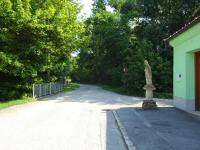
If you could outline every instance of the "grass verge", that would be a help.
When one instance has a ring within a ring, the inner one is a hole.
[[[131,94],[127,93],[123,87],[119,87],[107,85],[101,85],[102,88],[106,90],[110,91],[124,95],[133,96]]]
[[[80,85],[75,83],[70,83],[64,87],[64,92],[69,92],[74,90],[80,87]]]
[[[11,100],[3,102],[0,102],[0,111],[2,109],[16,105],[24,104],[27,103],[35,101],[35,99],[31,98],[21,98],[23,99]]]
[[[145,96],[145,92],[144,90],[144,95],[138,94],[134,95],[134,94],[127,93],[127,92],[123,87],[119,87],[107,85],[100,85],[103,89],[117,93],[124,95],[133,96],[143,97]],[[160,93],[154,92],[154,96],[155,98],[166,99],[172,99],[173,96],[172,93]]]
[[[3,101],[2,103],[0,100],[0,110],[6,108],[16,105],[24,104],[35,101],[35,99],[33,98],[28,97],[26,98],[19,99],[13,100]],[[64,92],[69,92],[74,90],[80,87],[80,85],[75,83],[69,83],[68,85],[64,87]]]

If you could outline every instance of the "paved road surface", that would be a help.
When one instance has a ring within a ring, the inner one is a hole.
[[[115,109],[124,107],[139,106],[141,105],[141,100],[137,98],[116,94],[102,89],[100,87],[88,85],[81,85],[80,88],[72,92],[64,93],[44,99],[40,101],[23,105],[13,107],[6,109],[0,111],[0,150],[126,150],[122,139],[112,114],[108,109]]]
[[[200,117],[195,116],[191,114],[184,112],[172,107],[168,108],[165,107],[155,111],[146,111],[136,108],[121,108],[116,111],[121,121],[125,128],[130,139],[135,146],[137,150],[200,150],[200,132],[199,128],[200,124]]]

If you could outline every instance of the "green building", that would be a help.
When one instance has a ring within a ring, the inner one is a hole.
[[[199,16],[180,30],[173,34],[173,35],[166,39],[173,48],[174,50],[174,73],[173,82],[174,88],[173,86],[174,92],[173,90],[174,98],[174,105],[179,108],[185,110],[189,111],[193,111],[195,110],[200,111],[200,16]]]

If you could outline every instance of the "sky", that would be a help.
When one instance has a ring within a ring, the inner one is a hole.
[[[92,5],[93,1],[91,0],[80,0],[81,4],[82,4],[83,8],[80,15],[85,17],[82,18],[86,18],[90,17],[91,13],[92,15]],[[112,8],[108,6],[106,6],[107,11],[113,12],[114,11],[113,8]],[[76,51],[72,53],[71,54],[72,57],[76,57],[78,54],[78,52]]]
[[[90,16],[92,12],[91,13],[92,7],[92,0],[80,0],[82,5],[83,5],[83,9],[81,13],[81,14],[85,16],[83,17],[86,18]]]
[[[83,17],[86,18],[87,18],[91,15],[92,11],[92,5],[93,1],[91,0],[80,0],[81,4],[83,5],[83,9],[81,13],[81,15],[85,16]],[[107,11],[113,12],[113,8],[112,8],[108,6],[106,6]]]

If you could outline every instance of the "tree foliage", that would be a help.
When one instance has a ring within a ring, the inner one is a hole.
[[[143,62],[146,58],[152,67],[154,83],[157,89],[156,91],[157,97],[161,94],[172,93],[172,71],[173,57],[171,48],[164,43],[162,40],[179,29],[196,16],[200,15],[200,0],[156,0],[93,0],[92,16],[83,22],[77,17],[80,11],[80,6],[76,1],[72,0],[0,0],[0,100],[19,97],[31,91],[31,84],[36,83],[61,81],[70,76],[76,81],[105,84],[122,87],[126,93],[137,95],[143,95],[142,87],[145,83]],[[76,59],[70,56],[75,51],[79,53]],[[113,12],[107,11],[107,6],[113,8]]]
[[[72,1],[66,0],[61,1],[59,0],[1,0],[0,3],[0,99],[6,99],[19,97],[25,93],[30,91],[32,83],[39,83],[44,82],[59,81],[68,75],[69,75],[72,70],[72,63],[71,52],[77,49],[81,42],[80,36],[84,29],[83,24],[76,19],[79,12],[79,4]]]
[[[89,39],[86,47],[81,49],[78,59],[78,67],[73,77],[79,81],[106,84],[123,87],[127,93],[135,95],[142,95],[144,91],[142,89],[145,84],[144,69],[144,60],[147,59],[152,67],[154,83],[157,89],[156,92],[157,96],[165,94],[172,93],[172,71],[173,57],[171,49],[162,40],[179,29],[196,16],[200,15],[199,12],[199,8],[200,0],[193,0],[189,1],[185,0],[178,0],[174,1],[170,0],[122,0],[110,0],[106,1],[102,0],[95,0],[94,3],[93,14],[86,22],[88,28],[85,34]],[[110,12],[106,10],[104,5],[108,5],[114,9],[114,12]]]

